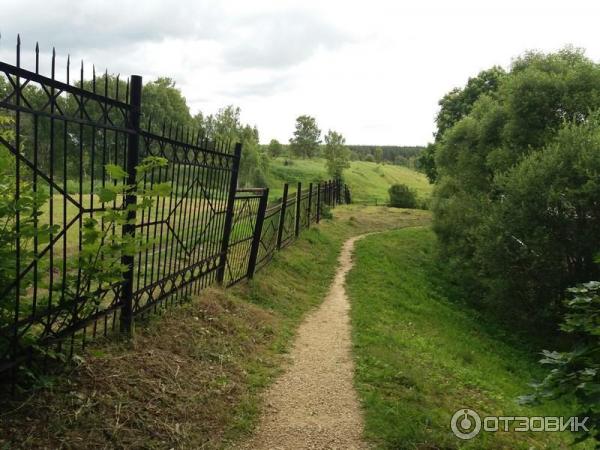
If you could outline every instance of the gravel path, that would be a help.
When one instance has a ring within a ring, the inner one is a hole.
[[[306,318],[300,326],[290,355],[291,365],[265,394],[265,410],[255,434],[242,448],[249,449],[363,449],[368,448],[361,439],[363,424],[359,403],[353,384],[354,365],[351,355],[351,330],[349,318],[350,305],[344,287],[345,276],[352,266],[352,252],[354,243],[360,236],[346,240],[341,252],[337,273],[326,298],[320,307]]]

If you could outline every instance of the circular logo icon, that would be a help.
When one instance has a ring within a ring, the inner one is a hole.
[[[474,437],[481,431],[481,418],[476,412],[470,409],[461,409],[456,411],[451,420],[451,428],[455,436],[461,439],[466,440],[472,439]]]

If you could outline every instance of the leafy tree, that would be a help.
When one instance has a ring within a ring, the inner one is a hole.
[[[221,142],[228,143],[232,145],[238,142],[242,144],[242,159],[240,165],[240,171],[238,177],[240,185],[245,186],[249,185],[254,186],[265,186],[269,160],[266,155],[262,156],[259,151],[259,133],[257,128],[249,125],[243,125],[240,118],[241,108],[230,105],[221,109],[213,116],[208,116],[204,118],[204,122],[207,132],[207,136],[211,139],[215,139]]]
[[[405,184],[395,184],[390,187],[388,191],[390,200],[390,206],[400,208],[415,208],[417,205],[416,193]]]
[[[175,81],[170,78],[160,76],[157,80],[147,83],[143,86],[142,97],[142,112],[146,118],[152,118],[152,122],[157,129],[161,128],[163,123],[171,124],[175,126],[191,127],[193,123],[187,103],[181,92],[176,86]]]
[[[375,160],[374,156],[371,154],[367,154],[364,159],[364,161],[369,162],[374,162]]]
[[[268,155],[274,158],[281,156],[283,152],[283,145],[276,139],[272,139],[268,145],[267,149]]]
[[[383,160],[383,149],[380,147],[376,147],[373,154],[374,158],[377,163],[381,163]]]
[[[558,314],[561,295],[567,286],[600,276],[594,255],[600,248],[600,213],[596,202],[600,195],[600,180],[593,174],[600,173],[600,113],[595,113],[582,124],[566,123],[555,139],[543,149],[528,155],[506,173],[498,176],[494,183],[495,190],[502,196],[502,200],[488,207],[476,236],[475,261],[487,276],[483,279],[497,305],[508,299],[519,304],[519,309],[534,315],[551,317]]]
[[[437,130],[435,134],[435,142],[437,143],[441,141],[447,131],[470,113],[478,99],[485,95],[494,97],[506,73],[501,67],[495,66],[488,70],[481,71],[476,77],[470,78],[464,88],[455,88],[445,95],[439,102],[440,109],[436,117],[436,122]],[[419,158],[419,167],[424,171],[431,183],[435,182],[437,178],[437,173],[435,157],[437,146],[434,144],[429,144],[426,149]]]
[[[445,132],[470,113],[475,103],[482,95],[496,92],[502,80],[506,73],[500,66],[495,66],[487,70],[482,71],[475,77],[469,78],[464,88],[455,88],[445,95],[439,102],[440,110],[436,117],[437,132],[436,133],[436,141],[440,140],[443,136]]]
[[[429,143],[425,149],[422,153],[418,158],[418,164],[420,168],[426,175],[430,183],[435,183],[437,179],[437,169],[435,163],[435,152],[436,152],[434,143]]]
[[[327,169],[330,176],[335,179],[342,178],[343,170],[350,167],[349,157],[350,159],[350,152],[345,145],[345,138],[339,133],[335,131],[329,130],[325,137],[325,142],[324,157],[325,155]]]
[[[407,166],[409,160],[405,157],[401,155],[397,155],[394,160],[394,164],[398,165]]]
[[[296,120],[296,125],[293,137],[289,140],[292,153],[299,157],[306,158],[310,158],[316,155],[319,149],[321,131],[317,125],[316,119],[307,115],[301,115]]]
[[[477,298],[505,314],[512,313],[514,317],[542,320],[555,318],[562,293],[566,287],[583,280],[597,278],[591,254],[600,249],[600,242],[596,237],[599,223],[595,200],[599,193],[594,173],[600,170],[600,163],[594,155],[600,151],[597,131],[600,127],[597,113],[590,113],[600,107],[600,66],[585,58],[579,50],[566,49],[554,54],[529,53],[516,60],[510,72],[503,74],[492,92],[481,93],[465,115],[446,129],[435,144],[435,166],[437,181],[433,199],[434,225],[443,254],[460,275],[464,285],[473,287]]]

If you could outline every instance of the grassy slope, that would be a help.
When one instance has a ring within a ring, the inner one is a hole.
[[[260,408],[260,393],[278,372],[297,326],[306,312],[321,302],[333,276],[341,243],[349,236],[369,231],[428,223],[429,213],[422,211],[410,211],[350,205],[334,210],[335,220],[324,220],[320,225],[302,233],[301,239],[283,251],[249,283],[243,283],[230,290],[211,289],[187,305],[169,310],[145,326],[140,326],[132,343],[111,342],[92,345],[83,356],[84,360],[71,376],[53,380],[48,387],[32,394],[25,403],[0,401],[0,448],[218,448],[250,431],[256,422]]]
[[[355,380],[366,412],[366,435],[381,448],[408,449],[459,448],[489,449],[504,448],[562,448],[570,436],[563,434],[483,433],[471,441],[460,441],[451,434],[449,426],[451,415],[461,407],[471,408],[485,415],[542,415],[568,411],[568,406],[553,404],[537,410],[515,404],[515,398],[532,390],[527,383],[542,376],[536,361],[540,357],[512,337],[502,336],[502,331],[465,306],[460,306],[460,294],[445,280],[443,267],[435,262],[435,237],[426,227],[388,232],[367,237],[357,244],[355,265],[349,275],[348,288],[352,303],[353,337],[357,371]]]
[[[420,198],[429,198],[432,188],[424,175],[403,166],[359,161],[353,161],[350,168],[344,172],[345,180],[350,187],[355,201],[363,201],[385,203],[388,199],[388,189],[391,184],[398,183],[404,183],[416,190]],[[299,181],[304,183],[328,178],[326,171],[324,159],[298,160],[292,160],[293,164],[286,166],[282,157],[272,160],[269,181],[274,197],[281,196],[281,185],[285,182],[295,183]]]

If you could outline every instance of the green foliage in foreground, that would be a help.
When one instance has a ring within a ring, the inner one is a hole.
[[[543,373],[536,363],[535,350],[529,351],[525,344],[463,304],[460,291],[449,281],[448,268],[436,260],[436,239],[428,228],[410,228],[369,236],[356,244],[355,263],[347,278],[348,291],[352,304],[351,314],[356,371],[355,381],[365,413],[367,438],[379,448],[398,449],[445,448],[497,449],[564,448],[573,438],[567,433],[481,433],[472,441],[461,441],[452,434],[449,424],[453,413],[460,408],[472,408],[482,415],[570,415],[571,407],[568,403],[550,403],[542,408],[527,407],[516,403],[517,396],[529,391],[528,383]]]
[[[530,403],[568,396],[575,396],[582,406],[578,415],[582,417],[589,417],[588,424],[589,432],[582,432],[581,439],[593,437],[600,446],[600,282],[592,281],[569,289],[570,298],[565,301],[567,312],[561,329],[565,332],[575,336],[577,343],[571,351],[561,352],[544,350],[540,363],[551,370],[541,383],[533,385],[537,389],[533,395],[523,396],[521,400],[525,403]]]
[[[99,214],[102,218],[87,217],[82,220],[80,248],[77,256],[65,262],[65,272],[61,280],[54,283],[42,299],[32,299],[30,289],[40,283],[31,271],[15,285],[16,273],[22,273],[29,261],[38,258],[37,245],[46,244],[61,230],[58,225],[49,225],[40,221],[48,196],[34,189],[30,182],[21,177],[17,184],[15,158],[4,146],[0,146],[0,330],[13,325],[16,317],[23,318],[33,313],[35,306],[38,314],[54,293],[60,300],[60,307],[53,312],[54,319],[71,320],[75,308],[79,317],[86,317],[98,307],[107,288],[121,282],[128,267],[122,264],[122,256],[132,256],[152,245],[140,235],[134,236],[128,233],[121,233],[122,227],[133,222],[130,213],[145,211],[152,207],[155,198],[169,195],[171,188],[169,183],[157,183],[147,189],[141,186],[144,175],[168,166],[165,158],[150,156],[143,159],[136,167],[136,179],[134,184],[127,185],[128,174],[121,166],[110,164],[104,166],[108,175],[115,182],[99,189],[98,195],[100,202],[105,204],[106,210]],[[17,328],[21,344],[33,344],[34,348],[53,358],[64,359],[64,355],[58,355],[36,345],[42,330],[25,324]],[[124,208],[116,201],[132,194],[138,197],[137,203]],[[6,138],[10,132],[1,127],[12,123],[11,119],[0,117],[0,136]],[[0,341],[0,355],[5,349],[6,341]],[[45,260],[42,267],[39,272],[48,270]],[[25,369],[29,375],[35,378],[36,374]]]
[[[390,202],[390,206],[394,207],[403,208],[415,208],[417,204],[416,193],[407,186],[408,185],[402,184],[395,184],[390,187],[389,192]]]

